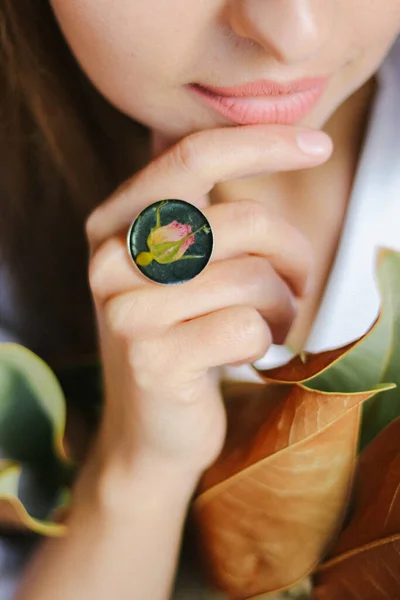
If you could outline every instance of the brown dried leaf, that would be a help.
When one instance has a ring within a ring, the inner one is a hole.
[[[294,357],[287,363],[279,367],[267,369],[259,369],[252,365],[252,367],[266,382],[285,383],[300,383],[320,374],[347,353],[351,351],[358,342],[358,340],[336,349],[329,350],[319,353],[312,353],[305,351]]]
[[[259,369],[252,364],[250,365],[261,378],[266,382],[279,383],[303,383],[318,375],[322,375],[326,370],[334,366],[338,361],[342,361],[356,349],[361,348],[364,342],[371,338],[371,334],[375,333],[381,325],[382,317],[381,313],[367,332],[362,336],[356,340],[349,343],[344,346],[318,353],[313,353],[304,351],[294,357],[284,365],[268,369]]]
[[[360,457],[352,519],[340,536],[331,553],[331,558],[317,569],[315,600],[377,600],[382,598],[394,600],[400,597],[400,418],[390,424],[366,449]]]
[[[245,384],[242,384],[241,399],[228,398],[228,434],[226,446],[219,459],[204,476],[199,495],[194,504],[194,515],[198,522],[199,536],[207,568],[215,585],[236,599],[246,599],[256,595],[288,588],[306,575],[318,564],[341,525],[351,487],[358,434],[361,403],[376,393],[376,390],[354,394],[330,394],[308,389],[300,385],[276,386],[250,384],[249,393],[244,396]],[[267,398],[276,395],[271,405]]]

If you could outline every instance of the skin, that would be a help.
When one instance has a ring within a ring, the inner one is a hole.
[[[324,130],[332,137],[335,150],[333,159],[309,175],[306,169],[289,175],[280,172],[217,184],[203,204],[234,201],[254,197],[270,210],[283,216],[306,235],[314,249],[314,291],[309,297],[298,301],[298,313],[286,341],[294,351],[300,351],[306,341],[319,306],[335,254],[346,211],[349,190],[353,179],[365,124],[361,117],[366,113],[374,92],[371,80],[400,29],[400,0],[385,0],[385,9],[375,0],[239,0],[206,0],[194,3],[183,0],[135,0],[69,0],[51,0],[53,10],[72,51],[85,72],[104,96],[121,111],[147,125],[152,131],[155,156],[188,134],[212,128],[232,126],[188,90],[186,86],[192,82],[211,85],[233,85],[264,78],[285,82],[305,77],[329,76],[329,83],[318,103],[298,124]],[[333,197],[327,190],[337,190]]]
[[[52,0],[52,6],[65,36],[87,75],[115,106],[153,129],[154,161],[126,182],[90,215],[85,227],[90,248],[89,279],[95,305],[104,373],[104,417],[94,445],[76,485],[67,539],[48,541],[31,564],[17,598],[21,600],[52,600],[56,589],[58,600],[168,599],[188,503],[201,474],[218,456],[225,437],[225,413],[215,368],[227,364],[251,362],[264,355],[273,341],[282,343],[296,318],[297,304],[310,296],[310,278],[315,279],[315,251],[319,248],[326,264],[316,262],[319,284],[341,227],[364,123],[356,116],[369,106],[373,89],[368,82],[400,29],[400,1],[386,0],[384,12],[378,2],[338,0],[204,0],[200,2],[148,0]],[[125,234],[133,218],[147,205],[162,197],[182,197],[202,206],[215,234],[215,250],[206,271],[182,286],[159,286],[143,278],[132,266],[126,250]],[[266,124],[233,128],[193,99],[184,87],[188,82],[231,85],[265,76],[282,81],[323,74],[332,75],[329,86],[316,109],[294,127]],[[338,193],[321,206],[320,196],[333,187]],[[315,235],[325,216],[322,241]],[[312,132],[322,127],[331,134]]]
[[[192,132],[227,124],[222,117],[217,116],[184,88],[187,83],[194,82],[211,85],[235,85],[264,77],[283,82],[314,76],[330,76],[329,85],[317,106],[300,124],[319,129],[339,106],[348,98],[374,73],[398,32],[400,24],[400,1],[385,0],[385,8],[375,0],[250,0],[206,0],[194,3],[183,0],[118,0],[51,0],[51,4],[70,47],[85,72],[105,97],[120,110],[166,136],[176,140]]]

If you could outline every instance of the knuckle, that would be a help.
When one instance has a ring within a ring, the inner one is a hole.
[[[93,298],[97,301],[102,302],[104,295],[103,280],[98,269],[93,267],[93,265],[89,265],[89,275],[88,277],[89,285]]]
[[[244,222],[244,227],[252,234],[262,231],[264,232],[266,228],[266,219],[269,223],[274,219],[273,215],[269,213],[264,205],[258,201],[250,198],[240,200],[234,203],[238,213],[237,218],[242,222]]]
[[[259,329],[259,335],[254,341],[252,348],[251,358],[250,363],[264,356],[270,347],[272,342],[272,335],[269,328],[265,322],[266,321],[262,321],[263,327]]]
[[[107,265],[117,242],[112,238],[108,240],[94,252],[90,259],[88,266],[88,279],[90,288],[93,295],[96,299],[101,301],[104,296],[105,285],[107,274]]]
[[[277,277],[276,273],[267,259],[259,256],[249,256],[246,260],[246,266],[244,274],[240,273],[242,279],[239,284],[246,287],[248,291],[257,291],[261,288],[268,288],[270,291],[271,285],[271,280],[275,280]]]
[[[162,376],[164,382],[164,374],[169,372],[163,370],[162,358],[165,353],[161,338],[153,338],[151,337],[133,341],[126,344],[126,359],[130,374],[134,381],[136,387],[142,391],[154,390],[160,383],[160,376]]]
[[[177,362],[176,353],[171,350],[170,345],[164,336],[158,335],[152,335],[139,340],[130,342],[127,347],[128,364],[135,375],[136,382],[142,387],[152,387],[159,384],[161,376],[163,382],[166,383],[168,379],[172,379]]]
[[[88,268],[88,279],[90,288],[93,295],[95,299],[100,300],[102,299],[104,286],[104,280],[102,274],[102,263],[97,255],[94,255],[92,259],[90,260]]]
[[[137,306],[136,297],[135,293],[128,292],[110,300],[105,307],[106,322],[112,333],[119,339],[129,342],[133,339],[138,338],[139,334],[143,329],[146,320],[143,315],[141,310]]]
[[[261,315],[255,308],[249,307],[240,307],[239,313],[239,317],[235,323],[235,335],[238,343],[243,344],[243,348],[252,355],[262,353],[262,355],[266,352],[271,342],[271,336],[267,325]]]
[[[185,170],[191,173],[195,173],[199,170],[201,170],[202,164],[202,157],[196,135],[193,134],[186,137],[179,141],[175,146],[172,152],[173,159]]]

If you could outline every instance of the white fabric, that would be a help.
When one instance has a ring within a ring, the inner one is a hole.
[[[370,328],[379,312],[380,302],[375,276],[376,248],[382,245],[400,251],[400,37],[377,73],[378,87],[371,113],[362,153],[360,158],[337,253],[320,307],[305,347],[306,351],[317,352],[342,346],[360,337]],[[284,364],[295,355],[286,347],[273,344],[265,355],[254,364],[258,368],[263,369]],[[258,382],[262,381],[249,364],[236,367],[222,367],[221,374],[222,379],[253,381]]]

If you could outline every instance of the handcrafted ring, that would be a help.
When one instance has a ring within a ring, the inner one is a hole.
[[[145,277],[154,282],[166,285],[181,284],[194,278],[204,270],[210,260],[213,249],[213,233],[209,222],[203,213],[194,205],[183,200],[175,199],[165,199],[151,204],[138,214],[130,226],[127,236],[127,245],[129,254],[134,264]]]

